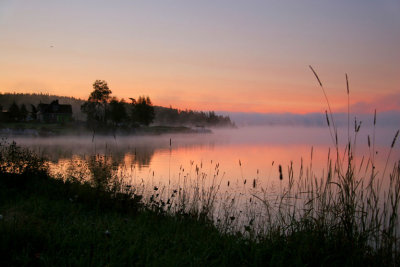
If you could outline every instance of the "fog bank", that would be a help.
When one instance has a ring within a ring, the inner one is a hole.
[[[230,117],[232,121],[234,121],[237,126],[251,126],[274,125],[307,126],[305,127],[313,126],[322,127],[327,126],[326,117],[324,113],[295,114],[291,113],[254,113],[236,112],[220,111],[219,114]],[[377,111],[377,127],[389,127],[400,128],[400,111],[391,111],[381,112]],[[354,125],[354,120],[361,121],[363,125],[369,127],[373,126],[374,114],[354,114],[350,113],[350,121],[352,128]],[[337,126],[347,126],[348,118],[347,113],[335,113],[333,116]]]

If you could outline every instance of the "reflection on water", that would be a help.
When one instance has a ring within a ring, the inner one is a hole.
[[[234,181],[245,178],[250,179],[257,178],[263,183],[278,178],[278,165],[283,165],[285,174],[288,165],[293,164],[294,170],[299,171],[302,164],[311,168],[315,176],[322,176],[326,167],[328,154],[331,146],[330,136],[327,129],[323,128],[287,127],[254,127],[234,130],[215,130],[213,134],[145,136],[136,136],[111,138],[105,137],[97,137],[94,141],[89,137],[25,138],[19,138],[15,139],[19,145],[27,146],[45,156],[51,161],[54,172],[65,169],[65,165],[71,164],[71,158],[84,160],[92,154],[111,155],[114,162],[121,166],[127,166],[135,171],[129,174],[143,179],[154,172],[154,178],[161,182],[165,182],[169,179],[176,179],[181,168],[190,169],[190,163],[193,162],[198,165],[207,165],[211,168],[212,162],[219,164],[221,172],[225,173],[224,179]],[[382,132],[377,133],[375,146],[376,152],[375,158],[377,167],[384,165],[395,130],[383,129]],[[367,145],[367,136],[370,132],[366,130],[360,133],[356,150],[356,160],[362,161],[363,157],[368,158],[371,152]],[[394,149],[391,158],[391,163],[400,157],[399,149]],[[339,133],[342,139],[343,154],[347,136],[343,128],[343,133]]]
[[[232,130],[215,130],[213,134],[198,134],[118,137],[116,138],[98,137],[92,142],[91,137],[19,138],[14,140],[20,145],[27,146],[49,159],[52,172],[65,178],[73,177],[79,180],[91,179],[96,185],[106,186],[107,179],[120,180],[125,185],[135,189],[135,193],[142,195],[146,202],[174,212],[191,211],[210,214],[212,218],[224,225],[235,225],[240,227],[250,222],[255,223],[262,218],[271,218],[272,213],[280,212],[282,207],[288,210],[304,206],[304,201],[316,199],[312,194],[321,192],[328,187],[333,197],[339,188],[325,181],[335,167],[336,152],[332,148],[328,130],[324,128],[276,127],[257,127]],[[356,178],[370,179],[372,167],[371,158],[374,158],[374,176],[381,179],[395,131],[390,129],[383,129],[370,137],[372,143],[368,146],[367,137],[372,131],[361,131],[356,140],[354,136],[350,138],[353,147]],[[339,153],[344,161],[339,164],[346,165],[346,152],[344,143],[348,140],[345,129],[341,129],[339,143],[341,148]],[[393,164],[400,159],[400,152],[397,144],[391,152],[391,157],[388,162],[388,173],[392,170]],[[383,193],[389,189],[390,180],[385,178],[382,182]],[[280,179],[279,166],[282,166],[282,179]],[[261,220],[259,226],[264,228],[265,224]],[[321,204],[315,203],[311,210]],[[324,182],[326,187],[321,187]]]

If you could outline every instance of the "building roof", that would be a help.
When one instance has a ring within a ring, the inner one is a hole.
[[[58,100],[55,100],[50,103],[51,104],[46,104],[40,103],[38,106],[38,111],[42,113],[46,113],[63,114],[72,114],[72,106],[69,104],[59,104]]]

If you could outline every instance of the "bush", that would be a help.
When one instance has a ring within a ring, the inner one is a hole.
[[[26,175],[43,176],[47,176],[49,168],[46,160],[42,157],[40,157],[33,152],[28,149],[17,146],[16,142],[9,143],[3,139],[0,143],[0,174],[13,174]]]

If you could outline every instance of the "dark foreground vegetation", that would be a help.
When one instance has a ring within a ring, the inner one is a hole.
[[[397,242],[388,239],[383,243],[388,245],[376,247],[369,240],[368,233],[357,231],[359,228],[338,223],[335,227],[328,227],[323,219],[316,215],[303,217],[286,223],[286,229],[270,227],[268,231],[254,236],[248,235],[253,229],[242,232],[225,231],[221,228],[217,229],[211,220],[192,212],[168,213],[159,208],[141,202],[141,196],[137,195],[135,189],[117,180],[107,180],[108,167],[95,157],[92,167],[93,175],[90,179],[83,181],[76,179],[59,179],[50,177],[46,161],[27,149],[21,148],[14,143],[9,144],[2,142],[0,149],[0,266],[25,265],[45,265],[58,266],[75,265],[99,266],[108,265],[115,266],[138,265],[179,266],[193,265],[198,266],[286,266],[290,265],[333,266],[343,265],[352,266],[395,265],[399,264]],[[350,216],[340,221],[354,224],[355,218],[351,210],[341,214]],[[386,233],[388,238],[392,238],[394,233]]]
[[[323,177],[315,177],[311,167],[301,166],[299,177],[294,177],[292,164],[286,173],[279,164],[279,180],[287,179],[287,185],[281,189],[274,201],[270,199],[266,188],[258,188],[256,179],[252,184],[249,202],[240,202],[240,196],[226,199],[220,204],[223,217],[215,217],[217,189],[214,182],[209,188],[202,187],[200,178],[204,176],[196,165],[196,181],[191,188],[184,185],[163,194],[158,192],[165,190],[154,186],[154,191],[148,201],[133,185],[125,183],[115,175],[119,168],[106,156],[94,155],[87,162],[89,174],[77,177],[74,173],[56,177],[50,176],[47,161],[28,150],[19,147],[14,143],[0,142],[0,265],[42,265],[61,266],[70,265],[111,266],[132,265],[180,266],[305,266],[396,266],[400,264],[399,214],[400,206],[400,162],[396,158],[394,165],[388,168],[389,159],[399,134],[398,130],[392,140],[384,171],[375,169],[375,132],[368,138],[369,160],[355,161],[356,138],[362,123],[354,120],[354,137],[350,135],[350,112],[348,112],[348,135],[344,152],[339,147],[337,127],[323,86],[316,72],[310,67],[316,77],[328,104],[326,118],[334,149],[328,152],[327,170]],[[248,217],[240,220],[237,206],[246,203]],[[349,97],[348,81],[346,75],[347,93]],[[373,121],[376,126],[376,112]]]

